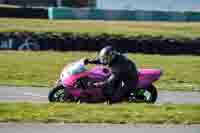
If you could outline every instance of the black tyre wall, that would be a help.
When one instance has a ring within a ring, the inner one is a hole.
[[[125,37],[121,35],[112,35],[104,34],[95,36],[91,36],[87,34],[61,33],[57,34],[53,33],[0,33],[0,41],[3,40],[8,40],[9,38],[13,38],[15,43],[11,49],[15,49],[16,51],[19,44],[23,43],[26,38],[31,38],[32,41],[36,43],[40,46],[40,50],[47,50],[70,51],[95,51],[99,50],[103,47],[109,45],[116,47],[119,51],[124,52],[132,52],[152,54],[169,54],[167,55],[181,54],[200,55],[200,38],[193,39],[185,38],[179,39],[173,38],[159,37],[145,36]],[[0,49],[2,49],[1,46],[1,41],[0,44]]]
[[[48,13],[47,9],[39,8],[14,8],[0,7],[0,17],[7,17],[22,18],[39,18],[37,19],[42,18],[48,18]]]

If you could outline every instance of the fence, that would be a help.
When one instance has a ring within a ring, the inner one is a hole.
[[[48,13],[49,19],[53,20],[56,19],[82,19],[101,20],[126,20],[145,21],[190,21],[200,21],[200,12],[188,12],[190,11],[184,12],[177,12],[153,11],[146,11],[138,10],[134,11],[122,10],[108,10],[98,9],[74,8],[54,8],[52,7],[48,9]]]
[[[1,5],[2,4],[15,5],[26,7],[33,7],[37,6],[41,7],[42,5],[42,7],[55,6],[59,6],[76,7],[95,7],[96,5],[96,0],[0,0]]]

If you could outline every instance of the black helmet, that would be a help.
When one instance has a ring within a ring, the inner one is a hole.
[[[100,63],[104,64],[105,65],[106,65],[110,64],[113,59],[115,58],[117,53],[112,46],[107,46],[105,47],[100,51],[99,56]]]

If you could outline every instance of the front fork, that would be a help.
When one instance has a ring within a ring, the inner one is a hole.
[[[55,86],[62,85],[62,83],[61,79],[59,79],[55,82]]]

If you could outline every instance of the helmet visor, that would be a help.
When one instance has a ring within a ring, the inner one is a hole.
[[[101,63],[105,65],[109,64],[110,61],[110,57],[105,55],[99,57]]]

